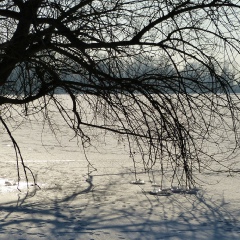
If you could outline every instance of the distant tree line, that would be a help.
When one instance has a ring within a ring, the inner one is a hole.
[[[153,93],[157,92],[166,93],[209,93],[213,92],[218,93],[234,92],[236,93],[240,92],[238,70],[231,67],[231,65],[224,63],[223,67],[216,70],[217,74],[213,75],[204,67],[196,62],[189,63],[184,66],[177,72],[170,62],[162,62],[156,66],[152,63],[145,64],[141,61],[136,61],[131,66],[127,66],[122,72],[117,71],[120,77],[131,78],[139,78],[139,81]],[[40,73],[45,78],[44,73],[44,69],[26,69],[28,66],[18,66],[10,75],[5,85],[0,86],[0,96],[11,95],[19,96],[22,95],[32,95],[36,93],[40,87],[44,88],[44,85],[40,86],[38,79]],[[83,86],[87,84],[86,80],[79,75],[67,71],[59,76],[63,81],[82,82]],[[77,88],[74,92],[79,94],[86,93],[92,94],[95,92],[89,87],[86,86],[81,89]],[[50,94],[63,94],[67,92],[62,89],[58,88],[53,90]],[[120,94],[122,90],[121,88],[113,88],[112,92],[119,91]],[[107,72],[106,66],[100,66],[101,70]],[[133,87],[132,92],[139,93]],[[95,79],[96,85],[98,84],[97,79]],[[127,91],[132,91],[129,87]],[[180,80],[183,83],[179,84]]]

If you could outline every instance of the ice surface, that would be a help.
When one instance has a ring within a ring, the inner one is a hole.
[[[196,194],[180,194],[174,193],[169,196],[161,196],[149,194],[153,187],[148,175],[143,173],[141,164],[137,165],[138,174],[137,179],[143,180],[145,184],[130,184],[136,179],[134,174],[132,161],[124,144],[119,144],[111,134],[104,137],[104,143],[98,140],[102,140],[104,135],[94,138],[98,150],[92,147],[87,149],[89,159],[92,166],[86,161],[82,149],[77,144],[77,140],[70,138],[74,135],[58,118],[56,119],[60,132],[56,131],[59,143],[48,128],[43,122],[34,120],[23,122],[21,126],[13,133],[21,148],[26,165],[30,167],[41,189],[30,185],[28,192],[27,185],[22,172],[19,186],[20,192],[17,188],[17,177],[15,155],[13,148],[6,133],[1,133],[0,156],[0,239],[83,239],[108,240],[117,239],[154,240],[158,239],[177,240],[184,239],[196,240],[204,239],[219,240],[228,239],[235,240],[240,239],[240,209],[239,205],[240,193],[239,183],[240,179],[239,172],[231,176],[225,172],[214,173],[208,172],[197,175],[201,181],[201,190]],[[163,187],[171,187],[167,182],[163,182]],[[32,175],[28,174],[30,183],[32,183]],[[161,180],[156,177],[155,181],[160,184]]]

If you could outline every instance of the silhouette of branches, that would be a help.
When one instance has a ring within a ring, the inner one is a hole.
[[[0,100],[1,122],[8,130],[5,117],[10,109],[17,105],[21,108],[20,115],[27,116],[42,112],[46,118],[54,106],[85,147],[91,144],[91,137],[85,132],[85,128],[98,129],[122,135],[128,144],[130,155],[134,162],[140,154],[145,171],[151,171],[156,165],[162,175],[168,171],[172,171],[172,180],[190,187],[196,184],[194,172],[206,168],[210,169],[211,162],[216,161],[221,165],[226,166],[207,149],[212,144],[219,147],[219,154],[225,152],[221,144],[228,139],[236,141],[234,151],[238,148],[239,108],[238,84],[239,78],[238,64],[239,50],[239,2],[222,0],[172,1],[128,1],[124,0],[112,1],[87,0],[81,1],[19,0],[19,1],[0,1],[0,25],[1,29],[0,48]],[[61,93],[70,96],[71,107],[59,100]],[[7,130],[24,167],[26,169],[19,149],[10,132]]]

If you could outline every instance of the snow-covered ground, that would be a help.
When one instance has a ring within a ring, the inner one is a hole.
[[[72,133],[63,124],[57,133],[59,142],[52,135],[47,125],[40,121],[29,121],[25,120],[13,133],[21,148],[26,165],[32,170],[39,186],[32,186],[32,180],[29,174],[29,192],[24,177],[18,187],[15,155],[13,146],[6,133],[1,129],[0,154],[0,239],[105,239],[169,239],[173,240],[182,239],[240,239],[240,174],[236,173],[229,177],[227,173],[204,173],[200,176],[204,181],[199,192],[195,195],[175,193],[169,196],[157,196],[149,194],[153,187],[147,174],[142,173],[141,164],[138,165],[138,177],[146,182],[142,185],[130,184],[134,180],[133,165],[128,153],[123,144],[119,144],[112,136],[107,136],[105,141],[100,142],[96,139],[97,150],[93,147],[88,149],[88,157],[92,166],[86,161],[82,148],[77,146],[77,139],[71,139]],[[156,177],[155,181],[160,180]]]

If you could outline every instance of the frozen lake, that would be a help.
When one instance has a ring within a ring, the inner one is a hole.
[[[19,187],[21,192],[17,190],[17,176],[15,154],[13,146],[6,132],[0,127],[1,138],[0,143],[0,239],[118,239],[219,239],[240,239],[240,207],[239,203],[240,195],[240,173],[234,173],[230,176],[228,172],[207,172],[197,175],[202,181],[198,195],[178,194],[173,194],[169,196],[155,196],[148,194],[153,188],[147,174],[143,173],[143,168],[141,162],[137,163],[138,177],[145,181],[145,185],[135,185],[130,183],[134,178],[134,168],[127,147],[112,134],[104,135],[100,132],[91,132],[93,136],[93,146],[87,149],[87,155],[91,165],[86,159],[82,147],[69,129],[64,124],[61,119],[55,119],[57,124],[53,125],[56,136],[53,136],[48,124],[42,118],[21,121],[16,117],[15,122],[12,123],[13,135],[19,144],[26,164],[32,171],[41,189],[36,186],[31,186],[32,180],[29,174],[29,192],[23,177]],[[160,181],[156,173],[155,182]],[[237,156],[233,161],[238,162]]]

